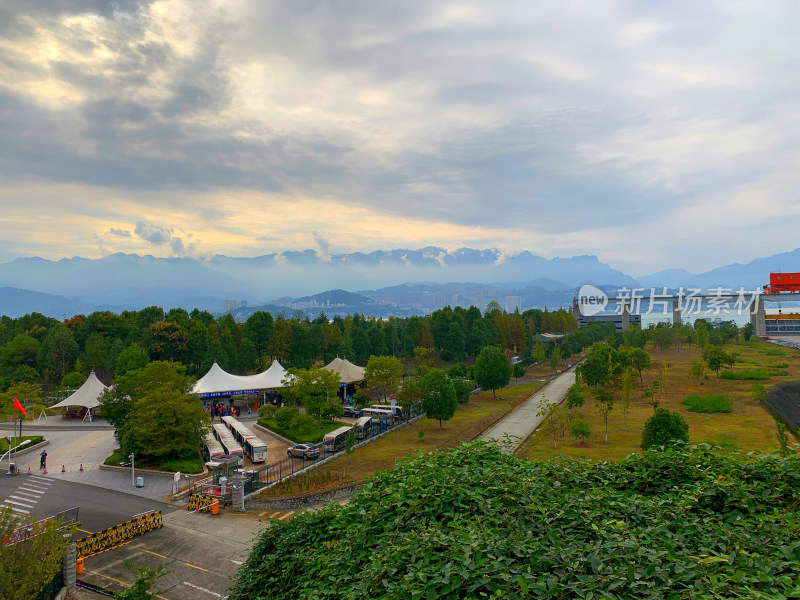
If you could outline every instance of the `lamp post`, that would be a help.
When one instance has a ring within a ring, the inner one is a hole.
[[[12,448],[10,447],[8,451],[0,458],[0,465],[7,454],[9,457],[9,465],[8,469],[7,474],[11,474],[11,459],[12,461],[11,454],[12,452],[16,452],[17,449],[31,443],[31,440],[24,440],[18,445]]]
[[[134,457],[134,453],[130,453],[129,457],[131,461],[132,477],[131,487],[135,487],[135,476]]]

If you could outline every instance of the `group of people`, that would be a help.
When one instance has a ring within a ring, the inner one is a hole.
[[[241,408],[234,405],[233,399],[230,399],[227,407],[224,403],[215,400],[208,406],[204,400],[203,407],[204,409],[209,415],[212,420],[216,417],[230,416],[239,417],[241,416]],[[248,406],[248,416],[252,413]]]

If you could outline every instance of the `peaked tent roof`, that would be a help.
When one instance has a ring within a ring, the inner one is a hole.
[[[194,387],[193,392],[200,395],[227,392],[241,392],[284,387],[282,382],[286,375],[286,371],[276,359],[268,370],[258,374],[245,376],[231,374],[225,371],[215,362],[207,374],[198,380]]]
[[[70,396],[64,400],[52,406],[51,408],[74,406],[79,406],[91,409],[96,408],[99,404],[99,398],[107,388],[97,377],[94,371],[92,371],[84,384]]]
[[[323,368],[336,373],[340,375],[340,382],[348,384],[363,381],[364,377],[365,368],[355,365],[346,359],[337,357]]]

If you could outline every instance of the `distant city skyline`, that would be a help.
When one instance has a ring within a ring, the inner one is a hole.
[[[795,249],[800,225],[797,106],[795,57],[800,55],[800,5],[781,2],[564,2],[374,1],[296,3],[219,0],[131,0],[2,4],[0,15],[0,263],[22,256],[97,258],[114,252],[190,257],[246,257],[312,248],[324,259],[334,253],[410,248],[498,248],[511,257],[525,250],[544,258],[591,255],[636,277],[672,267],[697,272]]]

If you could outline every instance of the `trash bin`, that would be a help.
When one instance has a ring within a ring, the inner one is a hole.
[[[136,487],[144,487],[144,482],[143,477],[140,476],[136,478]]]
[[[11,474],[15,474],[17,473],[16,468],[16,464],[14,463],[10,463],[8,472]]]

